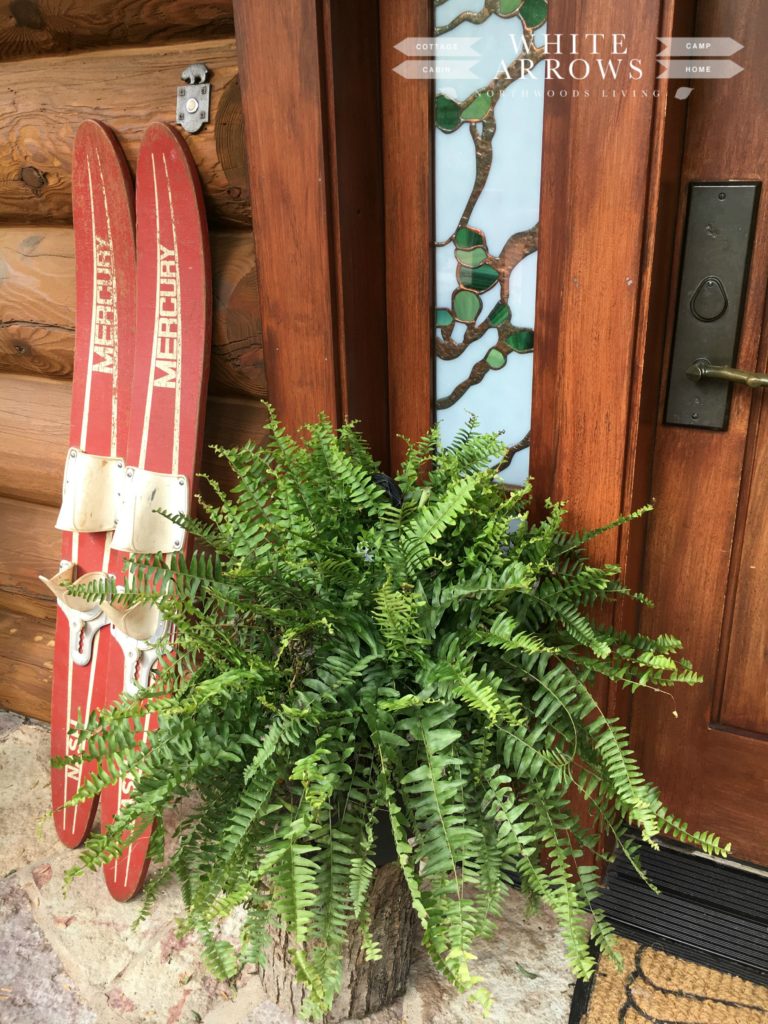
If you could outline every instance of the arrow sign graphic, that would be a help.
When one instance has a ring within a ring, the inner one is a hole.
[[[729,37],[658,37],[663,48],[658,57],[727,57],[731,56],[743,48],[744,45]]]
[[[686,60],[681,59],[665,60],[659,61],[663,69],[657,77],[661,79],[727,79],[733,77],[744,70],[743,67],[730,60],[711,60],[690,58]]]
[[[423,37],[409,37],[395,44],[395,49],[410,57],[451,57],[460,58],[480,56],[473,47],[480,41],[480,37],[447,38]]]
[[[407,79],[431,79],[476,80],[477,76],[472,73],[477,61],[448,60],[444,59],[432,60],[426,59],[424,60],[407,60],[392,69],[398,74]]]

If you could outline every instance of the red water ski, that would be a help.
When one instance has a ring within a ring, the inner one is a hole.
[[[167,557],[188,547],[186,535],[155,510],[188,511],[202,448],[203,410],[206,396],[210,341],[211,301],[208,239],[202,193],[197,172],[188,149],[174,129],[156,122],[145,131],[139,155],[136,183],[137,248],[137,312],[130,427],[126,450],[127,482],[112,547],[119,550]],[[125,690],[148,685],[156,658],[154,646],[162,632],[162,624],[142,606],[122,611],[117,607],[107,610],[112,623],[106,703],[111,703]],[[104,867],[108,891],[118,900],[128,900],[141,888],[148,868],[147,849],[151,833],[151,827],[117,860]],[[102,828],[112,821],[132,791],[134,781],[127,777],[101,794]],[[148,715],[142,724],[141,739],[145,740],[156,724]]]
[[[41,577],[58,599],[51,710],[51,750],[54,757],[77,752],[76,741],[68,732],[101,703],[106,673],[109,637],[101,609],[67,595],[66,584],[108,571],[110,540],[116,514],[116,482],[122,469],[120,460],[128,434],[125,427],[132,359],[135,306],[135,264],[133,188],[127,162],[109,129],[94,120],[81,124],[74,141],[72,183],[76,278],[76,322],[74,364],[69,444],[65,467],[63,499],[57,526],[62,532],[62,560],[58,573],[49,580]],[[56,832],[67,847],[76,848],[89,833],[96,808],[95,799],[71,808],[61,808],[87,778],[93,764],[52,769],[52,800]]]

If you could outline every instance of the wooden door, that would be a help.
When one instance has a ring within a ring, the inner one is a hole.
[[[709,829],[732,841],[734,857],[768,865],[768,397],[763,390],[734,385],[729,423],[725,432],[663,424],[668,370],[661,385],[651,488],[657,508],[650,518],[645,558],[644,590],[657,602],[641,623],[644,631],[669,632],[683,638],[686,652],[706,680],[703,685],[665,697],[654,694],[638,696],[633,707],[632,729],[635,747],[646,773],[659,784],[666,802],[695,829]],[[680,252],[689,182],[763,181],[763,195],[759,202],[743,318],[735,363],[744,369],[766,371],[768,359],[765,298],[768,275],[768,81],[763,58],[768,46],[768,8],[758,0],[735,5],[722,0],[699,2],[695,35],[704,37],[729,36],[744,44],[736,59],[746,70],[729,80],[697,82],[688,102],[677,247]],[[666,343],[668,364],[674,319],[672,315]]]

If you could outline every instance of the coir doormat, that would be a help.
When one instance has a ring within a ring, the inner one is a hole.
[[[608,957],[602,957],[594,980],[587,1010],[581,1024],[768,1024],[768,987],[681,959],[649,946],[640,945],[627,939],[619,939],[616,946],[623,959],[623,969],[618,969]]]

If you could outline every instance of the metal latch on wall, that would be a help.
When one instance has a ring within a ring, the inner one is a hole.
[[[177,100],[176,123],[182,126],[188,133],[196,133],[210,120],[210,101],[211,85],[206,83],[210,71],[205,63],[197,63],[188,66],[181,73],[181,78],[188,84],[177,88]]]

